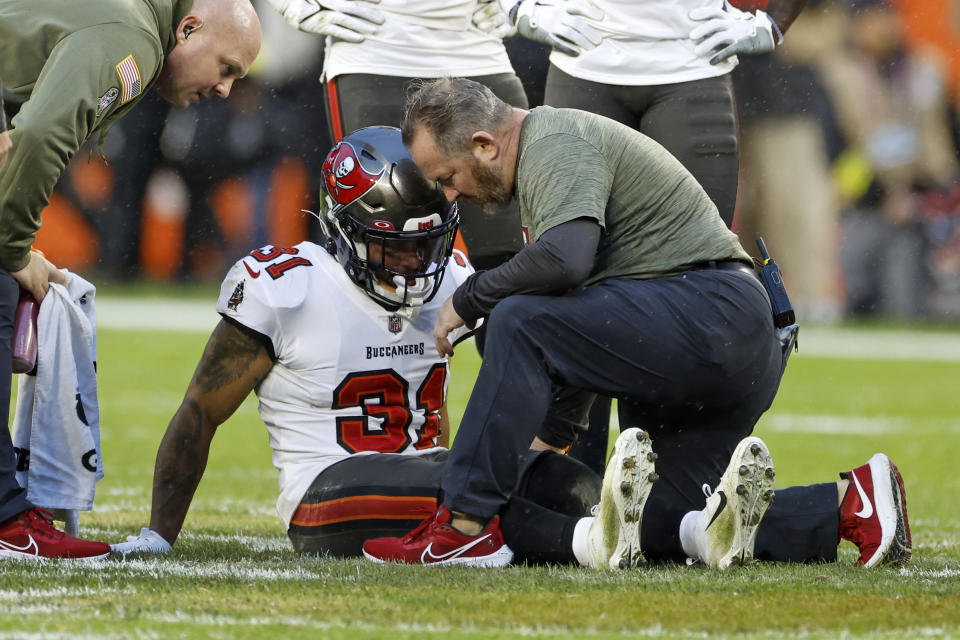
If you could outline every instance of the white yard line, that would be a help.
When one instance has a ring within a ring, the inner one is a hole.
[[[824,415],[807,415],[780,413],[771,413],[761,418],[760,429],[778,432],[821,434],[865,435],[892,434],[900,433],[910,430],[909,420],[897,418]]]
[[[947,579],[960,577],[960,569],[945,567],[938,570],[922,569],[901,568],[900,573],[901,577],[925,578],[929,579],[934,578],[945,578]]]
[[[763,416],[760,420],[758,428],[764,431],[834,435],[860,435],[869,436],[906,433],[916,429],[918,422],[905,418],[877,416],[873,417],[832,415],[816,415],[781,413],[774,411]],[[924,429],[940,434],[960,434],[960,420],[937,420],[934,426],[924,425]]]
[[[869,359],[910,360],[960,362],[960,332],[926,332],[903,330],[889,330],[857,329],[813,326],[801,328],[799,336],[799,349],[794,356],[813,356],[852,359]]]
[[[215,327],[220,318],[215,309],[216,300],[203,301],[168,298],[115,298],[98,296],[95,301],[98,328],[129,330],[162,330],[182,332],[209,332]]]
[[[43,600],[53,600],[71,597],[84,597],[97,596],[115,593],[119,593],[120,589],[109,587],[101,587],[84,586],[80,587],[57,587],[37,589],[11,590],[0,589],[0,602],[19,601],[34,599]],[[133,592],[132,588],[123,591],[124,593]]]
[[[76,561],[61,561],[55,565],[49,564],[45,565],[52,574],[65,577],[70,576],[88,577],[94,572],[108,582],[111,576],[122,577],[147,577],[155,579],[170,576],[193,578],[213,578],[219,580],[235,579],[250,582],[278,582],[289,581],[322,580],[329,577],[322,572],[295,565],[282,568],[271,568],[253,560],[231,561],[227,563],[220,561],[200,562],[158,557],[122,560],[112,557],[103,560],[82,562]]]
[[[118,640],[129,640],[132,635],[125,633],[104,635],[100,633],[94,634],[77,633],[73,631],[69,633],[55,632],[33,632],[20,630],[11,632],[0,631],[0,640]],[[19,608],[13,612],[19,615],[45,615],[53,612],[42,610],[27,610]]]

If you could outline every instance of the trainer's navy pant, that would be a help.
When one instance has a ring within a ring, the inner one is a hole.
[[[0,267],[0,410],[8,421],[12,372],[12,361],[11,346],[14,316],[19,296],[19,286],[15,279],[4,269]],[[0,523],[32,507],[26,498],[26,491],[20,487],[15,478],[16,468],[16,460],[9,428],[0,431]]]
[[[483,363],[444,471],[442,483],[447,508],[481,516],[492,516],[504,505],[516,481],[520,458],[542,426],[550,423],[555,390],[564,386],[620,398],[623,427],[640,426],[650,432],[658,459],[656,467],[660,480],[655,484],[644,510],[642,537],[644,553],[651,559],[682,559],[678,527],[684,513],[704,507],[703,486],[716,487],[737,443],[748,434],[774,398],[783,368],[781,349],[774,333],[769,302],[758,280],[747,272],[723,270],[695,270],[676,276],[645,280],[609,279],[562,296],[511,296],[498,305],[489,318]],[[818,500],[801,497],[793,503],[813,502],[812,512],[824,509],[821,486]],[[777,508],[771,506],[762,528],[778,525]],[[829,538],[836,547],[836,493],[832,502],[833,526]],[[763,552],[773,559],[786,559],[777,548]],[[817,528],[818,549],[827,535],[814,524],[804,529]],[[795,526],[798,518],[788,514]],[[808,522],[806,513],[798,520]]]

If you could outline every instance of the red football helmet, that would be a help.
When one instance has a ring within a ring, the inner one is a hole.
[[[448,202],[438,184],[425,178],[402,143],[400,130],[393,127],[368,127],[356,131],[347,136],[329,152],[322,167],[324,209],[319,217],[327,240],[327,250],[340,261],[350,278],[372,298],[390,310],[420,306],[432,299],[438,288],[451,252],[460,219],[455,204]]]

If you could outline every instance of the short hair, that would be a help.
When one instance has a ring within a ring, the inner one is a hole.
[[[512,107],[495,96],[489,88],[477,82],[463,78],[442,78],[430,80],[415,80],[409,85],[401,130],[403,143],[409,146],[418,127],[424,127],[432,136],[439,152],[447,154],[461,153],[470,150],[470,139],[476,131],[484,130],[494,133],[499,132],[508,121]]]

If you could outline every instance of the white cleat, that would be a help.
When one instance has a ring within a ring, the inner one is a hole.
[[[654,469],[654,462],[658,457],[652,450],[650,436],[640,428],[631,428],[622,432],[615,442],[614,449],[605,471],[599,504],[593,508],[594,519],[589,528],[587,541],[590,554],[590,566],[601,569],[625,569],[645,564],[640,545],[641,520],[643,509],[653,483],[658,477]]]
[[[707,500],[704,518],[707,523],[704,529],[697,529],[697,544],[702,561],[710,567],[725,569],[732,565],[744,565],[753,561],[757,530],[764,513],[774,498],[774,479],[775,473],[771,456],[764,442],[756,437],[747,437],[738,444],[716,490]]]

